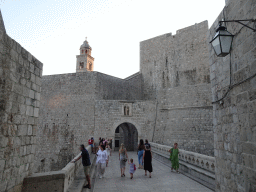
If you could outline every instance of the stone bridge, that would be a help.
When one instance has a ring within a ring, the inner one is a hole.
[[[215,161],[214,157],[203,155],[196,153],[180,150],[180,174],[171,171],[171,165],[168,159],[170,146],[162,145],[154,143],[151,143],[153,155],[153,163],[152,161],[153,169],[152,178],[146,177],[143,169],[137,169],[132,180],[129,178],[129,167],[127,164],[126,177],[120,177],[120,172],[118,156],[118,152],[113,152],[110,158],[109,166],[106,169],[105,175],[101,180],[97,176],[95,162],[96,158],[94,154],[90,154],[92,163],[91,176],[93,185],[91,190],[82,188],[85,182],[85,178],[82,167],[81,162],[67,164],[62,170],[44,173],[35,174],[29,177],[25,178],[23,192],[37,191],[40,192],[50,191],[59,192],[79,192],[92,191],[97,192],[104,191],[108,192],[121,191],[160,191],[193,191],[198,192],[200,191],[205,192],[214,190],[215,176]],[[138,166],[137,156],[136,152],[128,152],[129,159],[133,158],[136,165]],[[86,150],[91,151],[90,146],[88,146]]]

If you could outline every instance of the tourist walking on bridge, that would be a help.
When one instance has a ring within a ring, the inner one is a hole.
[[[81,154],[78,158],[73,160],[72,162],[74,163],[78,161],[81,157],[82,159],[82,163],[84,168],[84,172],[86,177],[86,179],[88,183],[88,184],[84,186],[84,188],[88,188],[91,189],[91,182],[90,177],[89,173],[90,175],[90,171],[91,165],[90,158],[89,154],[84,145],[81,145],[80,148]]]
[[[179,170],[179,159],[178,157],[179,153],[178,144],[176,143],[174,143],[174,147],[169,150],[170,154],[170,158],[172,165],[171,171],[173,171],[174,168],[178,174],[179,173],[178,168]]]
[[[151,172],[153,171],[152,166],[152,151],[151,153],[149,145],[146,145],[146,148],[143,154],[143,160],[144,164],[145,176],[147,176],[147,170],[149,173],[149,178],[151,178]]]
[[[126,148],[125,148],[123,143],[122,143],[120,148],[119,151],[119,157],[120,165],[121,173],[121,177],[124,177],[125,175],[125,170],[127,159],[129,163],[129,161]]]
[[[130,162],[130,170],[129,168],[130,175],[130,179],[133,179],[133,175],[136,170],[136,166],[133,162],[133,160],[131,157]]]
[[[143,164],[142,160],[143,156],[143,153],[145,149],[145,147],[143,139],[140,139],[140,142],[138,146],[138,149],[137,153],[138,155],[139,169],[143,169]]]
[[[98,173],[99,178],[102,179],[100,178],[104,177],[105,170],[106,166],[107,158],[107,153],[105,149],[105,147],[106,146],[102,145],[98,147],[100,148],[99,149],[96,155],[97,155],[97,159],[96,161]]]

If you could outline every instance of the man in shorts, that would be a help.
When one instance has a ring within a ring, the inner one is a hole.
[[[84,171],[88,184],[84,186],[84,188],[88,188],[91,189],[90,171],[91,165],[90,158],[89,154],[84,145],[80,145],[80,148],[81,154],[78,158],[73,160],[72,162],[74,163],[78,161],[81,157],[82,158],[82,162],[84,169]]]

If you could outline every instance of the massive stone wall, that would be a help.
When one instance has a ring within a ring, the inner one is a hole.
[[[42,64],[19,44],[5,33],[2,17],[0,15],[0,98],[0,161],[0,191],[3,192],[21,191],[22,182],[25,177],[32,173],[36,147],[36,141],[35,137],[37,128],[39,111],[41,86],[42,68]]]
[[[144,96],[146,100],[156,100],[157,104],[157,114],[156,128],[154,132],[154,142],[169,145],[178,142],[180,148],[208,155],[213,155],[213,141],[212,118],[211,92],[210,85],[209,60],[206,37],[208,26],[207,20],[203,22],[177,31],[176,35],[168,34],[163,35],[141,42],[140,47],[140,63],[144,89]]]
[[[142,92],[141,89],[141,75],[138,74],[128,79],[121,79],[96,72],[79,72],[79,73],[56,75],[44,76],[42,82],[41,106],[38,132],[37,136],[37,140],[40,147],[37,151],[34,171],[37,172],[53,171],[62,169],[78,152],[79,144],[87,144],[88,139],[92,136],[94,136],[95,126],[95,101],[98,99],[104,99],[111,100],[118,99],[122,100],[127,99],[141,99]]]
[[[62,169],[78,152],[78,148],[80,144],[87,144],[88,136],[93,136],[94,124],[94,109],[95,87],[96,82],[95,75],[89,72],[80,73],[57,75],[43,76],[42,85],[41,105],[38,131],[37,138],[40,147],[37,152],[34,172],[38,172],[53,171]]]
[[[210,66],[212,90],[212,100],[215,101],[221,99],[231,85],[238,84],[228,94],[223,100],[222,104],[218,102],[214,104],[213,120],[214,126],[214,144],[216,163],[216,191],[256,191],[256,184],[255,180],[256,172],[256,98],[256,77],[246,80],[256,73],[256,46],[255,42],[256,36],[255,32],[237,23],[228,23],[227,26],[228,31],[235,35],[233,42],[231,54],[223,58],[216,57],[214,51],[209,44],[210,58]],[[227,20],[240,19],[252,19],[256,13],[256,2],[252,0],[228,0],[223,14],[223,11],[219,16],[209,31],[208,37],[208,41],[212,39],[219,21],[223,19]],[[256,24],[248,23],[249,26],[255,27]],[[231,71],[230,69],[231,62]]]

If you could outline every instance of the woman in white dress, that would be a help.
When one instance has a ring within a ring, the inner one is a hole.
[[[106,166],[107,158],[107,153],[105,149],[105,146],[104,145],[100,145],[99,148],[99,149],[96,155],[97,155],[97,159],[96,161],[98,173],[99,178],[102,179],[100,178],[104,177],[105,170]]]

